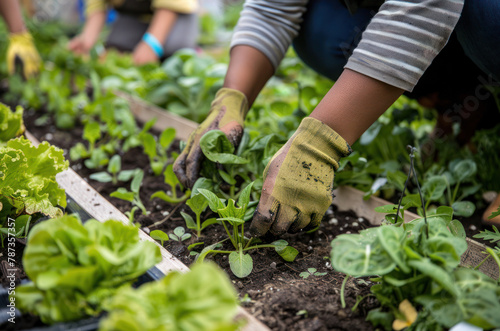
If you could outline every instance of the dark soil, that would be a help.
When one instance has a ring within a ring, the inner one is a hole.
[[[217,255],[213,259],[227,271],[242,300],[242,305],[257,318],[273,330],[374,330],[371,324],[365,321],[366,312],[378,306],[375,299],[369,296],[362,300],[355,312],[350,311],[358,298],[367,296],[370,292],[370,284],[368,280],[352,279],[348,281],[345,294],[347,307],[342,309],[340,301],[340,288],[345,276],[340,273],[333,271],[329,263],[330,243],[335,236],[344,233],[354,233],[369,225],[367,221],[350,213],[337,212],[332,207],[326,214],[319,230],[315,232],[282,236],[288,243],[300,252],[293,263],[286,262],[272,249],[263,249],[251,251],[254,262],[253,272],[244,279],[236,278],[230,271],[227,255]],[[149,200],[150,195],[159,190],[170,190],[161,177],[153,177],[148,158],[138,147],[122,155],[122,169],[143,169],[146,175],[141,190],[141,198],[150,214],[145,216],[136,211],[135,218],[146,232],[158,229],[170,234],[177,226],[186,226],[179,212],[183,211],[192,214],[188,206],[183,204],[175,206],[158,199]],[[35,125],[35,120],[43,113],[30,111],[25,111],[25,124],[29,131],[40,140],[45,140],[64,149],[69,160],[69,148],[81,140],[82,131],[81,127],[63,133],[56,129],[51,119],[42,126]],[[191,238],[180,243],[172,240],[165,243],[165,247],[174,255],[188,266],[195,260],[188,250],[189,245],[200,241],[207,245],[217,242],[227,237],[223,228],[217,225],[212,225],[205,229],[199,239],[193,232]],[[109,183],[101,183],[88,179],[89,174],[102,170],[88,170],[81,161],[73,162],[70,166],[90,183],[96,190],[123,212],[129,211],[133,206],[128,202],[108,196],[120,186]],[[313,267],[320,273],[326,272],[326,275],[319,276],[311,275],[305,279],[299,275],[306,270]],[[468,236],[478,233],[482,228],[480,221],[474,228],[467,224],[465,226]],[[271,234],[261,239],[267,243],[277,240]],[[202,215],[204,219],[215,216],[209,211]],[[192,250],[200,252],[203,246],[197,246]],[[162,225],[152,226],[157,221],[163,221]],[[226,244],[223,249],[231,249],[230,245]],[[127,183],[121,185],[127,188],[131,184]]]

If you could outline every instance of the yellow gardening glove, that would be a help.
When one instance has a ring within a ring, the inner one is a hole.
[[[295,133],[288,141],[273,157],[264,170],[264,180],[262,193],[250,229],[253,236],[261,236],[270,230],[274,235],[280,235],[288,231],[292,233],[297,232],[305,228],[313,228],[319,225],[324,214],[332,202],[332,196],[334,173],[338,168],[340,158],[351,154],[351,149],[344,139],[328,126],[319,120],[309,117],[303,120]]]
[[[201,165],[204,155],[199,145],[200,140],[205,133],[211,130],[220,130],[225,133],[231,143],[237,148],[243,134],[244,119],[248,111],[248,101],[244,94],[239,91],[227,88],[221,88],[217,93],[215,98],[212,103],[210,112],[208,116],[190,136],[186,146],[174,164],[173,169],[181,183],[186,187],[192,188],[198,177]]]
[[[23,33],[10,34],[9,39],[9,45],[7,53],[7,61],[8,71],[11,75],[15,72],[18,62],[21,66],[22,74],[26,79],[31,77],[37,73],[39,69],[41,61],[40,57],[33,43],[32,35],[28,32],[21,32]]]

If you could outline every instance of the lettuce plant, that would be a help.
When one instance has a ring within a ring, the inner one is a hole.
[[[28,237],[28,242],[23,257],[23,264],[26,273],[33,283],[17,286],[15,296],[17,307],[22,311],[38,315],[44,323],[48,324],[79,319],[86,316],[99,314],[102,309],[101,304],[104,299],[113,295],[119,287],[132,284],[137,278],[161,260],[160,249],[153,243],[139,240],[138,228],[112,220],[102,223],[95,220],[89,220],[84,225],[74,216],[63,216],[63,217],[42,222],[33,227]]]
[[[0,227],[4,227],[8,217],[20,220],[16,224],[16,230],[18,234],[22,233],[33,217],[44,215],[51,217],[62,216],[62,210],[57,206],[66,207],[66,196],[64,190],[60,188],[55,178],[58,173],[68,168],[68,161],[64,160],[63,151],[45,142],[36,147],[27,139],[20,137],[7,142],[5,146],[0,147]]]
[[[208,263],[194,265],[188,273],[183,274],[176,272],[171,273],[161,280],[153,283],[148,283],[135,290],[129,287],[122,288],[113,298],[104,303],[105,308],[109,313],[108,317],[101,322],[99,331],[127,331],[131,330],[158,331],[228,331],[240,329],[241,323],[234,321],[238,305],[235,291],[225,273],[212,264]]]
[[[243,278],[249,275],[253,268],[253,259],[247,252],[254,249],[265,248],[274,248],[276,251],[285,261],[292,262],[298,253],[296,249],[292,247],[284,240],[278,240],[270,244],[256,244],[252,245],[254,238],[247,239],[244,235],[245,214],[249,203],[251,190],[253,183],[244,188],[241,193],[238,200],[237,207],[235,201],[230,199],[225,203],[212,192],[205,189],[198,189],[201,194],[203,194],[208,201],[209,206],[212,211],[218,213],[221,217],[216,220],[221,222],[235,250],[221,250],[215,249],[221,246],[221,243],[217,243],[204,248],[198,257],[197,261],[203,261],[208,254],[215,254],[220,253],[225,254],[229,254],[229,262],[231,270],[236,277]]]
[[[23,122],[23,108],[19,106],[17,107],[15,112],[12,112],[9,107],[1,103],[0,104],[0,144],[7,141],[20,135],[24,132],[25,128]]]

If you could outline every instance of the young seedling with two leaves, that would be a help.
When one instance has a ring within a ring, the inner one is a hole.
[[[327,272],[318,272],[316,268],[308,268],[307,271],[303,272],[302,271],[299,275],[301,278],[306,279],[310,277],[311,276],[323,276],[327,274]]]
[[[83,134],[83,138],[88,141],[89,145],[88,150],[83,143],[78,143],[70,149],[70,158],[74,161],[82,159],[86,159],[84,162],[85,166],[90,169],[94,169],[102,167],[109,163],[109,158],[107,152],[102,148],[103,146],[96,147],[96,142],[102,138],[101,129],[99,123],[94,121],[90,121],[84,125]]]
[[[230,240],[235,250],[219,250],[215,248],[221,247],[221,242],[205,247],[199,255],[197,261],[202,262],[208,254],[229,254],[229,260],[230,268],[234,275],[240,278],[244,278],[250,274],[253,268],[253,259],[247,252],[254,249],[265,248],[274,248],[279,255],[286,261],[292,262],[299,252],[292,247],[284,240],[278,240],[270,244],[262,244],[252,245],[254,238],[247,239],[244,235],[244,226],[245,222],[244,218],[249,202],[253,182],[242,190],[237,203],[238,208],[233,199],[229,199],[226,203],[212,192],[204,189],[199,189],[199,192],[204,195],[211,210],[221,216],[217,220],[221,222],[229,238],[222,241]]]
[[[221,223],[215,218],[210,218],[201,223],[201,214],[205,211],[208,206],[208,201],[202,193],[198,193],[186,201],[186,203],[196,215],[196,221],[188,214],[184,212],[180,212],[185,221],[187,228],[191,229],[196,231],[197,238],[201,236],[201,231],[205,229],[208,226],[217,223]]]
[[[151,195],[151,199],[155,198],[159,198],[163,200],[168,203],[175,204],[181,203],[187,199],[192,192],[188,189],[182,196],[178,197],[177,192],[177,186],[183,191],[183,188],[173,170],[173,165],[169,164],[165,169],[164,174],[164,179],[165,183],[171,187],[171,190],[167,192],[165,191],[157,191]]]
[[[138,170],[135,175],[131,183],[131,191],[129,191],[125,188],[121,187],[116,190],[110,194],[110,196],[130,202],[141,210],[143,215],[147,215],[150,213],[146,209],[142,201],[141,200],[139,192],[141,187],[143,178],[144,178],[144,174],[143,170]],[[133,216],[129,216],[129,220]]]
[[[111,182],[116,185],[119,181],[126,182],[132,179],[136,173],[137,173],[138,169],[128,170],[121,170],[121,157],[116,154],[110,160],[108,164],[107,171],[98,172],[90,175],[90,179],[97,180],[95,181],[106,183]]]
[[[167,155],[167,151],[171,145],[175,138],[176,132],[174,128],[167,128],[160,134],[158,142],[152,134],[144,131],[140,133],[140,138],[144,149],[144,153],[149,157],[151,167],[155,175],[158,176],[161,174],[169,160],[169,156]],[[145,128],[149,128],[154,124],[154,120],[148,122]]]

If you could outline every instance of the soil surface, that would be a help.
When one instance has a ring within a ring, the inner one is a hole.
[[[329,263],[330,243],[335,236],[344,233],[355,233],[361,229],[369,226],[368,222],[352,213],[338,212],[332,206],[328,211],[318,231],[310,233],[288,234],[281,237],[298,250],[299,254],[293,263],[286,262],[272,249],[261,249],[250,252],[254,262],[252,274],[243,279],[236,278],[230,271],[227,255],[217,255],[212,258],[226,270],[239,294],[243,305],[248,311],[273,330],[374,330],[371,324],[365,321],[366,313],[377,306],[375,299],[369,295],[371,282],[367,279],[350,279],[347,283],[345,294],[346,308],[341,308],[340,297],[340,288],[345,276],[340,273],[333,271]],[[159,190],[170,190],[167,184],[163,184],[163,176],[157,177],[153,176],[147,157],[139,147],[122,155],[122,169],[144,169],[145,175],[140,194],[142,200],[150,214],[146,216],[136,212],[135,219],[146,232],[159,229],[170,235],[177,226],[186,227],[180,211],[194,215],[186,204],[172,205],[158,199],[150,199],[151,194]],[[25,114],[25,124],[28,130],[40,140],[45,140],[65,150],[65,155],[69,160],[69,149],[77,143],[82,141],[82,128],[78,127],[70,131],[61,132],[55,128],[53,120],[49,118],[42,126],[36,124],[36,120],[44,113],[27,110]],[[197,242],[203,242],[205,246],[217,242],[228,237],[221,225],[211,225],[204,230],[200,239],[193,232],[191,238],[181,242],[167,241],[163,246],[188,266],[195,261],[187,246]],[[100,183],[88,178],[90,174],[101,170],[91,170],[86,168],[82,161],[70,162],[71,167],[93,186],[102,195],[109,200],[122,212],[131,211],[132,205],[128,202],[114,198],[110,198],[109,194],[121,186],[129,188],[130,183],[115,185],[108,183]],[[482,230],[481,222],[474,224],[464,224],[469,237]],[[310,268],[314,268],[320,275],[311,274],[307,278],[301,274]],[[268,235],[261,239],[265,243],[269,243],[279,238]],[[201,219],[205,219],[216,216],[207,209]],[[355,312],[351,310],[357,299],[364,297]],[[191,250],[199,252],[204,246],[200,245]],[[223,249],[231,250],[230,244],[225,243]]]

